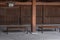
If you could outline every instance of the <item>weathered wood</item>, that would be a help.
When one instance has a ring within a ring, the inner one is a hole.
[[[32,5],[32,32],[35,32],[36,30],[36,0],[33,0]]]

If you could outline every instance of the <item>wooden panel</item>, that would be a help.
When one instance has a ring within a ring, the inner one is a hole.
[[[22,17],[21,24],[31,24],[31,17],[24,17],[23,19]]]
[[[37,23],[35,24],[42,24],[42,17],[38,17],[36,18],[37,20],[36,21]]]
[[[45,6],[45,19],[44,20],[46,24],[59,24],[60,23],[59,19],[60,21],[60,6]]]
[[[51,17],[60,17],[60,6],[45,6],[45,9],[46,13],[45,11],[46,16]]]
[[[60,17],[53,17],[53,22],[56,24],[60,24]]]
[[[36,11],[37,11],[36,14],[37,12],[36,16],[42,17],[42,6],[37,6]]]
[[[31,6],[21,6],[21,13],[22,17],[25,16],[31,16]]]
[[[44,22],[46,24],[54,24],[54,20],[53,17],[45,17]]]
[[[12,8],[6,7],[1,7],[0,10],[0,26],[1,24],[5,25],[12,24],[10,25],[17,24],[18,24],[18,18],[20,11],[19,13],[19,8],[17,7]]]
[[[31,24],[31,6],[21,6],[21,23],[24,24]]]
[[[36,20],[37,24],[41,24],[42,22],[42,6],[37,6],[36,11],[36,17],[37,19]]]

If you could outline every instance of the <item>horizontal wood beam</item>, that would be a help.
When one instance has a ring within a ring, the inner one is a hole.
[[[60,2],[37,2],[36,5],[60,5]]]
[[[60,2],[36,2],[36,5],[60,5]],[[15,5],[32,5],[32,2],[15,2]],[[0,2],[0,5],[6,5],[8,3],[6,2]]]
[[[15,5],[32,5],[32,2],[15,2]],[[6,5],[8,3],[6,2],[0,2],[0,5]]]
[[[32,5],[32,2],[15,2],[15,5]]]
[[[6,2],[0,2],[0,5],[6,5]]]

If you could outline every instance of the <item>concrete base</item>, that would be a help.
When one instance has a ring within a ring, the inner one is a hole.
[[[32,34],[38,34],[38,32],[32,32]]]

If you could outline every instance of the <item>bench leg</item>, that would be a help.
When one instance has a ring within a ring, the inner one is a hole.
[[[56,32],[56,27],[55,30]]]
[[[60,29],[59,27],[59,31],[60,33]]]
[[[41,31],[43,34],[43,30],[44,31],[42,27],[41,26]]]
[[[26,27],[26,34],[31,33],[32,33],[32,32],[28,30],[28,27]]]
[[[28,28],[26,26],[25,31],[27,35],[28,33]]]
[[[7,35],[8,33],[8,26],[7,28]]]

